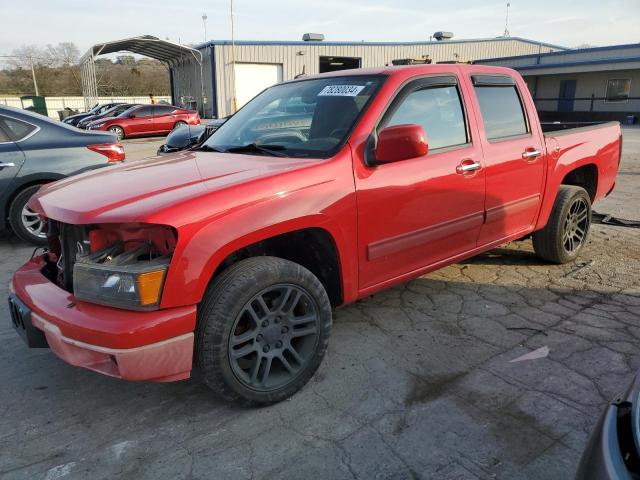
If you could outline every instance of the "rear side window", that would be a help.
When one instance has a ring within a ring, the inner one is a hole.
[[[165,115],[173,113],[176,109],[175,107],[171,106],[157,106],[156,105],[155,110],[156,115]]]
[[[152,106],[147,106],[139,109],[135,112],[136,117],[137,116],[148,116],[153,114],[154,113],[153,108]]]
[[[387,127],[404,124],[418,124],[424,128],[430,150],[466,144],[468,141],[461,100],[456,86],[445,86],[437,87],[433,86],[416,90],[408,94],[395,109],[384,126]]]
[[[14,141],[18,141],[22,140],[32,133],[37,127],[35,125],[12,118],[0,116],[0,121],[2,129],[9,136],[10,140]]]
[[[487,137],[490,140],[504,139],[509,137],[527,134],[528,132],[523,106],[515,85],[475,85],[475,91],[478,99]]]

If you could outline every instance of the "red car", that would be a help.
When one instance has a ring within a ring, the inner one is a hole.
[[[200,125],[200,118],[198,112],[169,105],[139,105],[129,109],[115,117],[105,118],[92,122],[87,126],[87,130],[103,130],[113,132],[120,140],[126,137],[149,135],[163,135],[168,133],[178,126],[187,124],[192,125]]]
[[[239,404],[267,404],[285,399],[301,388],[316,371],[326,351],[332,326],[332,309],[511,241],[531,236],[537,256],[555,264],[574,261],[586,243],[591,219],[591,204],[614,189],[621,151],[621,129],[617,121],[573,129],[569,124],[541,125],[526,83],[515,70],[497,67],[446,64],[343,71],[284,82],[265,90],[225,122],[203,145],[188,151],[93,171],[44,186],[31,200],[30,207],[47,219],[49,250],[33,257],[13,275],[10,302],[14,327],[30,346],[47,345],[68,363],[127,380],[174,381],[190,377],[193,361],[198,363],[203,380],[218,394]]]

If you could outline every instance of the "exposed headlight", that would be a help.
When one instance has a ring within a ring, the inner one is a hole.
[[[152,253],[153,246],[148,243],[141,243],[133,248],[125,249],[126,242],[118,241],[94,253],[80,256],[73,266],[73,289],[75,297],[81,300],[113,307],[136,310],[153,310],[159,308],[164,281],[170,261],[170,256],[163,256]]]
[[[99,122],[101,123],[91,124],[90,123],[90,128],[98,128],[104,125],[107,122]]]

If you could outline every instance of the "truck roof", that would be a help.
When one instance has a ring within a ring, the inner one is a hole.
[[[384,75],[388,76],[397,75],[406,75],[410,72],[416,74],[453,73],[460,73],[466,71],[471,71],[475,73],[511,74],[516,73],[514,69],[503,67],[473,64],[420,64],[418,65],[408,65],[365,68],[343,70],[305,76],[283,82],[286,83],[315,78],[341,77],[348,76],[371,75]]]

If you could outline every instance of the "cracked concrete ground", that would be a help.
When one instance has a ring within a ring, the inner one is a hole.
[[[216,400],[196,379],[174,384],[126,383],[68,366],[47,350],[28,350],[10,326],[7,308],[0,308],[0,478],[182,479],[310,478],[571,479],[592,427],[605,404],[628,385],[640,363],[640,230],[594,225],[588,244],[577,263],[551,267],[533,257],[530,241],[518,242],[446,268],[337,311],[328,355],[316,376],[299,394],[281,404],[261,409],[239,409]],[[597,211],[637,219],[640,199],[640,129],[625,130],[624,156],[616,192],[594,207]],[[10,237],[0,238],[0,297],[6,297],[11,273],[33,250]],[[546,345],[550,351],[548,358],[512,363],[512,359]]]

